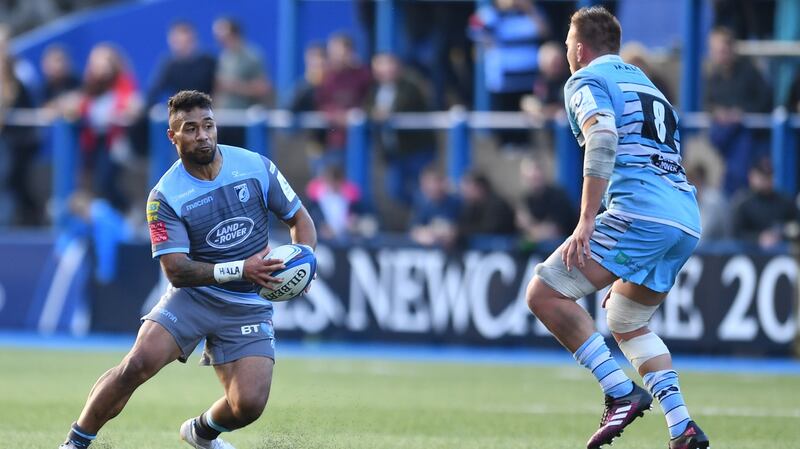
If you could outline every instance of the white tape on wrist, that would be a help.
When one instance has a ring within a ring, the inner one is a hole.
[[[244,260],[239,260],[231,262],[220,263],[214,264],[214,277],[217,283],[221,284],[232,281],[241,280],[243,276],[243,270]]]

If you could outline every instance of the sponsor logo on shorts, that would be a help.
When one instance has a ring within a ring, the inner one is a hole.
[[[166,223],[162,221],[150,221],[149,224],[150,237],[153,244],[157,244],[165,242],[168,240],[168,234],[167,230]]]
[[[256,324],[252,324],[241,326],[241,335],[257,334],[262,333],[267,334],[269,333],[269,329],[266,323],[260,323]]]
[[[219,249],[223,249],[230,248],[237,245],[247,239],[252,232],[254,225],[253,220],[247,217],[237,217],[225,220],[216,225],[207,235],[206,240],[210,246]]]
[[[622,265],[626,265],[630,260],[630,256],[629,256],[622,251],[618,251],[614,259],[614,261],[618,264]]]
[[[157,312],[174,323],[177,323],[178,319],[176,315],[164,308],[162,308]]]

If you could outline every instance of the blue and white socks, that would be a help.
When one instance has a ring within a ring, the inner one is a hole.
[[[594,333],[587,341],[583,343],[573,355],[576,360],[583,366],[590,370],[602,387],[604,394],[617,398],[629,394],[633,389],[633,383],[630,379],[622,370],[616,360],[612,357],[603,337],[598,333]]]
[[[87,432],[80,428],[76,422],[72,424],[70,431],[68,435],[68,441],[72,443],[72,445],[78,448],[87,448],[96,437],[96,434],[91,434]]]
[[[665,415],[671,438],[675,438],[683,433],[691,419],[680,390],[677,372],[673,370],[662,370],[644,374],[643,379],[646,386],[654,397],[657,398]]]

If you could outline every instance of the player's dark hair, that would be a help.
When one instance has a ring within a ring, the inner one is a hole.
[[[599,6],[592,7],[585,7],[578,10],[571,16],[570,24],[576,31],[578,39],[582,44],[590,47],[600,54],[619,54],[621,38],[621,27],[616,17],[603,7]]]
[[[183,90],[170,97],[167,103],[169,115],[171,119],[178,111],[189,112],[195,108],[207,109],[211,109],[212,105],[212,99],[208,94],[194,90]]]

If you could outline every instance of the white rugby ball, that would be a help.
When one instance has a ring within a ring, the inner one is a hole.
[[[278,246],[265,255],[265,259],[279,259],[283,261],[285,268],[274,272],[270,275],[283,279],[281,283],[276,285],[274,289],[260,288],[259,295],[265,299],[275,302],[288,301],[302,294],[313,279],[316,268],[316,259],[313,251],[308,245],[294,244]]]

